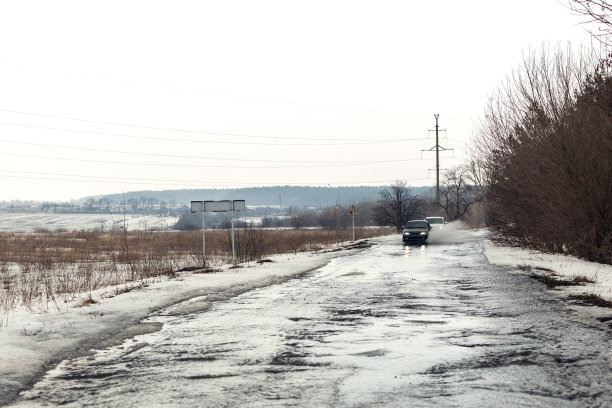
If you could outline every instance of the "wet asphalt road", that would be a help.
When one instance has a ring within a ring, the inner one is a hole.
[[[550,294],[542,284],[526,276],[487,264],[482,252],[481,237],[466,243],[404,247],[399,239],[378,245],[353,255],[336,258],[329,265],[286,283],[252,291],[227,301],[216,302],[210,309],[184,314],[179,305],[149,318],[165,325],[161,331],[127,340],[122,346],[98,351],[95,355],[65,361],[23,396],[14,406],[147,406],[258,407],[281,406],[313,407],[440,406],[450,407],[531,406],[559,407],[612,406],[612,371],[606,361],[612,343],[604,331],[573,322],[563,302]]]

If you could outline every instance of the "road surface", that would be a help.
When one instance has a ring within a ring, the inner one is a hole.
[[[64,361],[30,390],[23,393],[14,406],[81,406],[224,407],[248,406],[345,407],[407,406],[426,407],[544,406],[557,407],[612,406],[612,372],[606,358],[612,344],[605,332],[572,321],[563,301],[551,295],[542,284],[527,276],[488,264],[482,253],[482,237],[474,234],[467,242],[404,247],[399,236],[352,255],[338,257],[324,267],[287,282],[244,293],[232,299],[217,302],[205,311],[193,311],[198,301],[215,302],[214,293],[190,301],[191,308],[181,303],[150,317],[150,321],[164,323],[161,331],[132,338],[120,346],[96,351],[93,355]]]

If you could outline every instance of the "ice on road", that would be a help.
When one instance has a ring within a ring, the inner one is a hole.
[[[14,406],[60,405],[69,407],[94,406],[305,406],[541,406],[572,407],[612,405],[612,373],[605,359],[611,344],[606,332],[574,322],[563,301],[547,292],[542,284],[522,274],[510,273],[507,268],[490,265],[482,254],[483,237],[472,234],[473,239],[404,247],[399,236],[384,239],[370,249],[337,258],[303,276],[216,301],[214,292],[165,308],[147,319],[148,323],[162,325],[161,330],[131,338],[120,345],[95,351],[91,355],[65,360],[28,391],[24,392]]]

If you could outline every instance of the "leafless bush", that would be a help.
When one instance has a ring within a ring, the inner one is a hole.
[[[490,100],[476,143],[476,151],[484,166],[488,183],[487,202],[488,221],[497,239],[507,243],[525,245],[545,251],[570,253],[587,259],[608,263],[612,263],[612,249],[610,234],[612,223],[612,116],[612,78],[598,69],[595,59],[558,50],[552,56],[545,50],[539,54],[533,53],[526,56],[522,66]]]
[[[348,209],[338,203],[337,205],[324,208],[320,213],[318,219],[318,224],[323,228],[327,230],[333,231],[347,226],[346,214],[348,213]]]
[[[267,239],[264,230],[252,227],[253,226],[246,226],[248,227],[236,231],[235,243],[236,249],[236,258],[238,263],[248,262],[261,259],[266,255]]]
[[[315,212],[311,210],[305,209],[298,209],[294,210],[292,209],[290,218],[289,223],[293,228],[298,229],[317,226],[317,216]]]

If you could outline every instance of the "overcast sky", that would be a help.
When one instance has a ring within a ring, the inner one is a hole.
[[[1,2],[0,9],[0,199],[69,200],[91,195],[147,189],[161,189],[285,185],[384,185],[401,178],[412,185],[435,185],[435,153],[421,151],[434,147],[434,114],[440,114],[441,146],[451,150],[440,153],[442,169],[466,161],[465,145],[472,135],[490,94],[520,61],[523,52],[547,43],[591,44],[584,26],[558,0],[472,1],[354,1],[252,1],[23,1]]]

